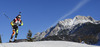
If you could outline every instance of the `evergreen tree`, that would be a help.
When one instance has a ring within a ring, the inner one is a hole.
[[[27,34],[27,40],[29,41],[33,41],[31,37],[32,37],[32,33],[30,29]]]
[[[0,34],[0,43],[2,43],[1,36]]]

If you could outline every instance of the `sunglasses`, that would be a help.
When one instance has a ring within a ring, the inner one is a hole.
[[[21,16],[18,16],[18,18],[21,18]]]

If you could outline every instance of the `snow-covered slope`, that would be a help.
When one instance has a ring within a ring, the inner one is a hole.
[[[100,47],[100,46],[97,46],[84,44],[72,42],[62,41],[40,41],[36,42],[27,42],[15,43],[4,43],[0,44],[0,47]]]

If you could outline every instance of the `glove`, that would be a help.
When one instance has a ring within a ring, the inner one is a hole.
[[[18,25],[21,26],[21,24]]]

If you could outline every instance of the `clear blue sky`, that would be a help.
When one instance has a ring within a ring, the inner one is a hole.
[[[70,12],[70,10],[71,12],[74,7],[75,9],[75,5],[76,7],[78,3],[79,5],[79,2],[83,1],[81,0],[0,0],[0,32],[2,39],[3,42],[8,42],[11,36],[12,32],[12,28],[10,24],[10,22],[5,16],[1,16],[1,14],[5,13],[8,17],[9,15],[9,17],[12,21],[18,14],[20,10],[22,12],[21,16],[22,14],[22,18],[24,25],[20,27],[19,26],[19,30],[18,39],[25,39],[28,31],[30,29],[32,31],[33,35],[37,33],[37,32],[41,32],[46,30],[47,29],[58,20],[63,16]],[[91,16],[95,19],[98,20],[100,20],[99,17],[100,19],[100,0],[91,0],[89,1],[83,5],[74,12],[65,18],[72,18],[76,16],[76,15]]]

